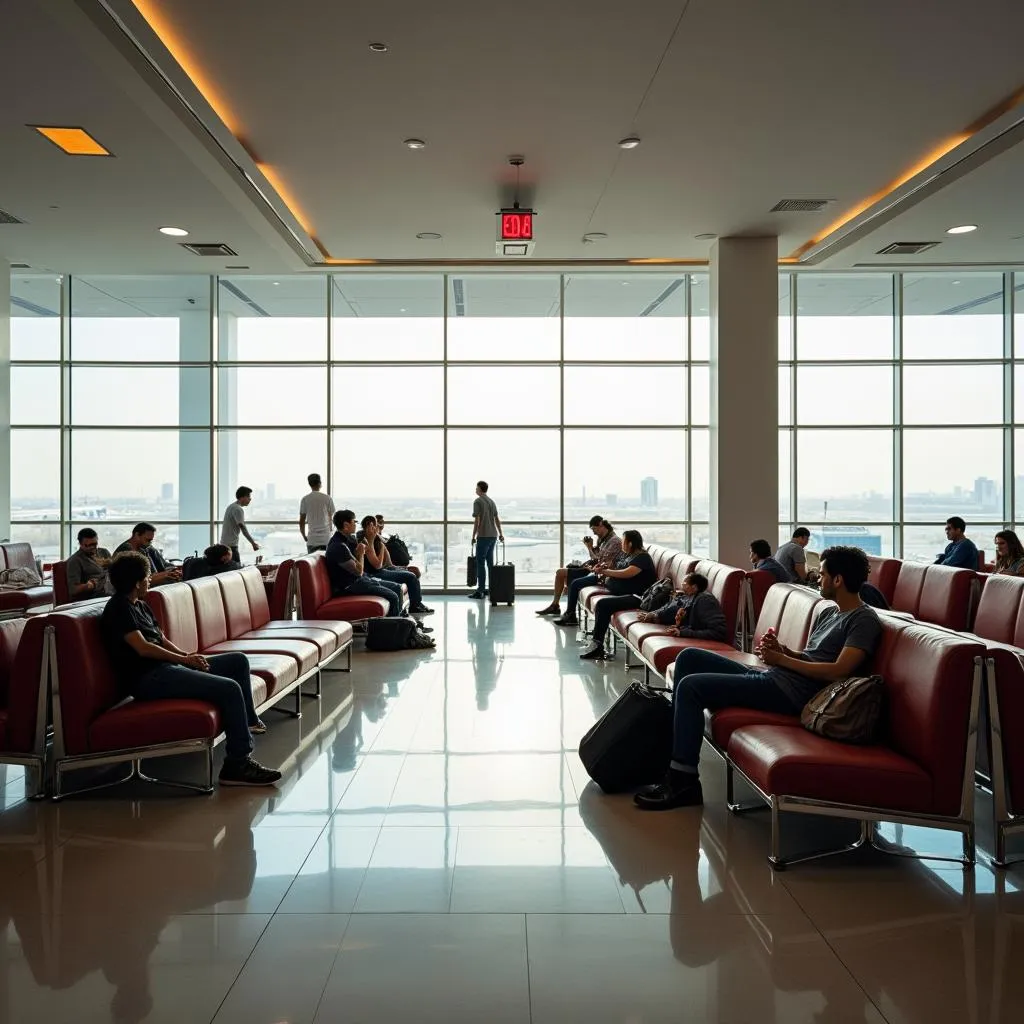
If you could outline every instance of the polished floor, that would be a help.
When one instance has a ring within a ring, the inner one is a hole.
[[[596,1024],[854,1022],[990,1024],[1024,1020],[1024,871],[975,870],[869,853],[797,866],[778,876],[767,866],[767,816],[732,817],[725,811],[721,762],[709,754],[704,771],[706,808],[644,815],[625,798],[603,796],[589,782],[574,753],[580,737],[628,679],[622,662],[581,663],[576,635],[534,615],[542,600],[524,598],[512,609],[451,597],[432,600],[437,651],[355,655],[353,674],[330,673],[321,702],[309,701],[300,721],[273,712],[257,756],[286,773],[279,792],[225,790],[206,798],[127,787],[58,804],[26,802],[20,771],[7,768],[0,815],[0,1023],[140,1022],[282,1024],[339,1022]],[[889,827],[888,839],[921,849],[956,851],[956,837]]]

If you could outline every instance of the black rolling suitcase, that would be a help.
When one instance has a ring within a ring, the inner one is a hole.
[[[488,572],[489,578],[488,582],[490,602],[492,606],[503,602],[510,606],[515,602],[515,565],[505,561],[505,546],[502,542],[502,563],[490,566]]]
[[[671,704],[664,690],[654,688],[635,680],[585,735],[580,742],[579,756],[590,777],[607,793],[625,792],[663,780],[671,758],[673,714]]]

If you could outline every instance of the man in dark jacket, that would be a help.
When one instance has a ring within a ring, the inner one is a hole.
[[[215,544],[205,549],[203,557],[194,557],[188,560],[183,567],[183,578],[187,580],[196,579],[242,568],[240,562],[234,560],[231,549],[227,545]]]
[[[672,635],[686,638],[729,642],[727,623],[723,609],[715,596],[707,592],[708,581],[706,577],[697,573],[690,573],[684,578],[681,592],[671,601],[652,612],[640,612],[639,621],[675,625]]]

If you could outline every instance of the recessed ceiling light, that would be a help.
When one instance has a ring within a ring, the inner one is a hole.
[[[372,52],[379,53],[384,53],[388,52],[388,48],[387,44],[380,42],[372,42],[369,44],[369,48]]]
[[[961,284],[961,280],[953,280],[951,285],[958,286]]]
[[[407,312],[407,308],[405,307],[400,307],[400,312],[403,313]]]
[[[638,147],[642,141],[638,136],[632,135],[622,139],[618,143],[619,148],[624,149],[633,149]]]
[[[280,284],[280,282],[278,281],[274,281],[273,284],[275,286],[279,286]]]
[[[607,238],[609,236],[604,232],[588,232],[582,236],[583,243],[593,243]]]
[[[59,127],[32,125],[28,125],[66,153],[70,155],[113,156],[108,150],[87,132],[79,127]]]
[[[187,230],[179,227],[167,226],[159,228],[159,232],[169,236],[178,237],[186,237],[189,233]]]
[[[970,233],[977,230],[978,225],[974,224],[964,224],[966,225],[955,226],[947,229],[946,233],[953,235]]]
[[[718,237],[716,233],[709,233],[701,233],[694,236],[696,240],[712,240]]]
[[[423,240],[438,240],[443,237],[440,233],[429,231],[417,233],[416,238]]]
[[[426,146],[426,142],[420,139],[410,138],[403,141],[403,145],[410,149],[417,150],[424,149]]]

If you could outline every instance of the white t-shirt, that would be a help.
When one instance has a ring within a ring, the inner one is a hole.
[[[301,499],[300,506],[300,514],[306,517],[306,525],[307,543],[311,545],[326,545],[330,539],[333,532],[333,526],[332,519],[335,512],[335,506],[331,496],[319,491],[312,491]]]

